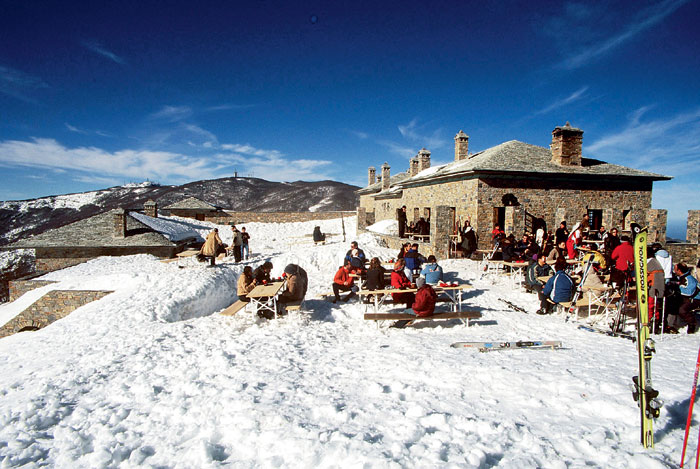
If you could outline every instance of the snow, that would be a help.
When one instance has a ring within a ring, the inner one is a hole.
[[[164,235],[169,240],[175,242],[190,238],[194,238],[200,241],[205,241],[199,232],[192,228],[190,224],[176,220],[172,220],[168,218],[156,218],[145,215],[138,212],[131,212],[128,214],[142,223]]]
[[[382,247],[372,233],[316,246],[299,238],[319,224],[324,232],[341,233],[340,219],[288,224],[248,223],[253,259],[237,265],[229,259],[210,269],[190,258],[168,264],[148,255],[104,257],[40,277],[58,282],[50,288],[106,289],[115,291],[39,331],[20,333],[0,340],[0,466],[72,468],[119,467],[446,467],[563,468],[567,467],[648,468],[678,465],[699,335],[659,336],[653,366],[654,383],[666,403],[655,426],[656,449],[644,450],[639,442],[639,412],[628,388],[638,361],[633,342],[578,330],[577,324],[556,316],[538,316],[536,296],[511,290],[505,276],[482,277],[476,261],[441,260],[448,277],[473,284],[464,301],[484,314],[468,328],[455,323],[424,322],[403,330],[363,321],[363,306],[354,301],[334,305],[316,296],[330,290],[332,277],[351,240],[356,239],[369,257],[393,258],[395,251]],[[235,281],[245,265],[256,266],[271,259],[276,277],[288,262],[298,263],[309,272],[310,285],[304,312],[269,321],[244,312],[230,318],[217,313],[235,300]],[[516,350],[487,353],[449,347],[455,341],[510,341],[531,339],[562,340],[562,350]],[[510,310],[501,298],[527,309],[530,315]],[[207,232],[208,224],[190,221],[192,229]],[[355,218],[344,220],[348,233],[354,233]],[[694,456],[695,442],[692,437],[688,452]],[[0,305],[0,316],[11,305]],[[690,433],[699,431],[696,419]]]
[[[367,230],[375,233],[391,235],[398,236],[398,221],[396,220],[386,219],[388,220],[383,220],[376,223],[367,227]]]

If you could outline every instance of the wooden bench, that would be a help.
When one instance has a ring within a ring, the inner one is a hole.
[[[301,308],[303,304],[304,300],[299,300],[295,302],[284,303],[284,308],[287,312],[292,311],[299,311]]]
[[[465,310],[459,311],[437,312],[429,316],[418,316],[408,313],[364,313],[364,320],[382,321],[386,320],[397,321],[406,320],[410,321],[421,320],[438,320],[461,319],[467,327],[470,319],[478,319],[482,317],[482,313],[475,310]]]
[[[232,316],[234,315],[241,310],[245,308],[248,303],[240,300],[238,300],[223,311],[219,314],[227,316]]]

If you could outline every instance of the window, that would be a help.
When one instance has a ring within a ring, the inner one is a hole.
[[[603,209],[589,209],[588,212],[589,219],[590,231],[597,231],[602,225]]]

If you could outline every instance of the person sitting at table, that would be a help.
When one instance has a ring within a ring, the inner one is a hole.
[[[415,299],[412,305],[412,308],[416,316],[421,317],[431,316],[434,312],[437,299],[437,295],[433,288],[428,284],[424,278],[420,277],[416,281],[416,288],[418,289],[415,295]]]
[[[523,234],[522,238],[514,244],[516,253],[518,253],[518,255],[522,257],[525,251],[529,246],[529,237],[527,233]]]
[[[273,265],[270,261],[266,261],[260,266],[255,269],[253,273],[253,276],[257,282],[258,285],[271,283],[270,273],[273,267]]]
[[[350,276],[354,269],[349,260],[346,260],[343,266],[335,274],[332,287],[333,287],[334,298],[331,302],[335,303],[341,300],[340,296],[340,292],[350,292],[343,301],[347,301],[355,295],[357,288],[354,284],[354,278]]]
[[[492,239],[492,244],[494,245],[503,238],[505,237],[505,233],[504,231],[500,229],[500,225],[496,224],[494,228],[491,233]]]
[[[543,288],[542,292],[545,297],[555,304],[570,301],[572,297],[575,287],[574,281],[569,276],[566,272],[567,263],[564,258],[558,258],[554,266],[555,274],[547,282]],[[537,311],[537,314],[552,314],[552,304],[546,300],[544,307]]]
[[[415,233],[416,234],[424,236],[429,235],[429,226],[425,219],[426,218],[420,217],[414,229]]]
[[[239,277],[237,283],[237,293],[239,301],[248,302],[251,300],[247,296],[255,287],[257,285],[257,281],[253,275],[253,271],[251,266],[245,266],[243,272]]]
[[[325,243],[325,241],[326,235],[322,233],[320,227],[315,225],[312,235],[314,243]]]
[[[552,269],[546,262],[546,258],[543,256],[535,256],[535,259],[529,267],[528,267],[526,275],[526,285],[529,290],[537,292],[540,303],[540,311],[547,307],[547,302],[546,297],[543,292],[544,283],[537,277],[546,277],[552,275]]]
[[[505,238],[501,244],[501,249],[502,257],[503,261],[508,262],[512,262],[516,261],[520,259],[515,249],[514,241],[514,237],[515,236],[511,235]]]
[[[443,271],[442,267],[437,264],[436,256],[430,255],[427,260],[427,262],[423,268],[420,273],[421,277],[425,278],[425,282],[432,285],[436,285],[443,280]]]
[[[621,244],[621,240],[618,236],[618,228],[612,228],[607,236],[604,241],[604,252],[606,256],[611,256],[614,249]]]
[[[413,285],[404,272],[405,264],[404,259],[399,259],[395,264],[391,276],[391,283],[392,287],[399,290],[404,289],[412,288],[416,285]],[[412,292],[402,292],[400,293],[392,293],[392,298],[395,303],[406,303],[406,309],[410,309],[415,299],[415,294]]]
[[[304,300],[308,285],[308,277],[306,271],[296,264],[289,264],[285,267],[283,275],[286,279],[286,286],[284,290],[278,298],[278,306],[280,311],[284,311],[284,305],[287,303],[292,303]]]
[[[411,244],[407,242],[403,244],[398,254],[397,255],[396,259],[400,259],[404,258],[405,254],[411,249]]]
[[[555,247],[550,251],[547,257],[547,262],[554,262],[560,257],[566,258],[566,241],[562,241]]]
[[[365,288],[371,291],[384,289],[385,284],[385,276],[386,270],[382,267],[381,262],[376,256],[370,261],[366,276]],[[364,302],[369,303],[372,301],[373,295],[368,295]]]
[[[604,257],[599,251],[593,251],[585,255],[582,260],[580,274],[583,275],[585,271],[586,266],[589,261],[592,261],[592,264],[585,279],[582,279],[583,283],[581,286],[581,292],[587,292],[592,289],[594,290],[606,288],[599,275],[599,274],[606,266],[606,262]]]
[[[365,266],[366,257],[364,251],[358,247],[358,243],[354,240],[351,244],[351,249],[346,252],[345,260],[350,262],[352,266],[356,269],[364,270]]]
[[[419,245],[415,242],[408,251],[404,255],[406,275],[409,279],[412,279],[412,275],[419,272],[422,264],[426,259],[418,252]]]

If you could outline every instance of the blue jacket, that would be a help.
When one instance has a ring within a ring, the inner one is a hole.
[[[422,260],[422,256],[415,250],[411,249],[404,256],[404,260],[406,264],[406,268],[412,271],[420,269]]]
[[[358,253],[357,257],[352,256],[352,249],[346,253],[345,260],[349,260],[353,267],[360,268],[365,268],[365,262],[366,258],[363,250],[358,248]]]
[[[542,293],[556,303],[567,302],[571,300],[575,288],[573,280],[568,276],[564,270],[560,270],[555,273],[555,275],[548,280],[543,289]]]
[[[437,284],[438,282],[443,280],[443,268],[436,263],[426,264],[419,274],[425,277],[426,283],[431,284]]]
[[[700,290],[698,290],[698,282],[689,272],[682,277],[681,276],[680,289],[682,296],[690,297],[693,299],[700,300]]]

